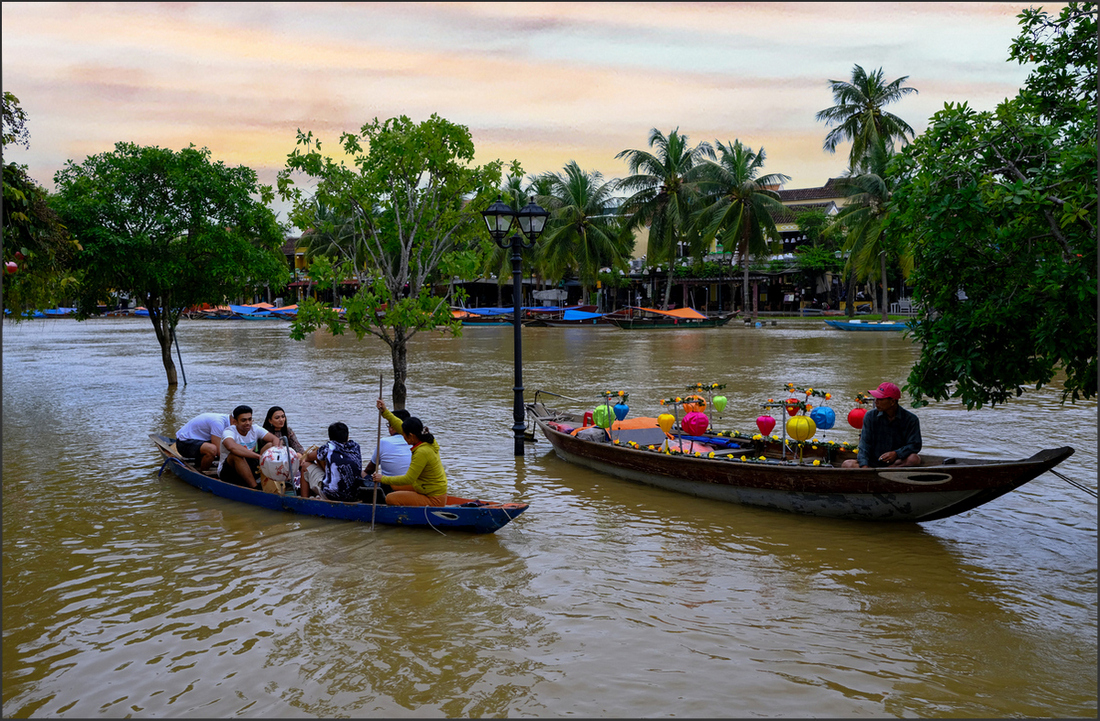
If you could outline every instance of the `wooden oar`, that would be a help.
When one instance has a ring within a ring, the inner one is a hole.
[[[376,458],[376,465],[375,472],[379,472],[381,460],[380,448],[382,415],[379,410],[378,416],[377,435],[375,460]],[[371,526],[372,532],[374,528],[375,518],[375,514],[377,503],[377,492],[379,484],[375,482],[372,475],[371,481],[372,485],[372,503]],[[380,373],[379,386],[379,398],[382,398],[383,386],[383,377]]]

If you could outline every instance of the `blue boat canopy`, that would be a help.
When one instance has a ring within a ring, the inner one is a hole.
[[[573,310],[566,310],[563,316],[564,320],[589,320],[603,317],[604,314]]]

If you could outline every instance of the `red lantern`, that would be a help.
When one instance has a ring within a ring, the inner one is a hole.
[[[858,407],[849,412],[847,419],[848,423],[854,428],[858,429],[862,429],[866,410],[860,407]]]
[[[786,409],[789,415],[793,417],[798,413],[799,409],[799,405],[800,401],[795,398],[788,398],[786,404]]]
[[[769,435],[773,429],[776,423],[775,417],[767,416],[760,416],[756,421],[758,428],[763,435]]]
[[[10,261],[5,263],[6,270],[8,274],[13,274],[17,272],[18,268],[17,263]]]

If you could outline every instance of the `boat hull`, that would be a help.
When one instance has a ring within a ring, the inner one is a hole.
[[[528,505],[520,503],[487,503],[477,506],[465,506],[460,504],[479,502],[475,500],[448,496],[448,505],[439,507],[415,507],[379,505],[362,502],[348,503],[301,497],[292,494],[282,495],[255,490],[232,484],[207,476],[191,467],[171,451],[172,439],[154,434],[149,436],[165,459],[160,473],[167,469],[189,485],[219,497],[277,511],[286,511],[325,518],[373,523],[380,525],[430,527],[440,530],[454,530],[478,533],[493,533],[527,510]]]
[[[885,324],[874,322],[865,322],[853,323],[848,321],[828,320],[824,320],[825,324],[833,328],[849,331],[869,332],[891,332],[904,331],[908,327],[906,323],[889,323]]]
[[[603,473],[669,490],[715,500],[829,518],[905,522],[932,521],[965,512],[1010,492],[1061,462],[1074,451],[1068,447],[1041,451],[1028,460],[1005,462],[987,462],[971,459],[955,459],[945,465],[941,458],[925,457],[932,465],[901,469],[840,468],[827,464],[812,466],[774,459],[764,462],[745,462],[737,460],[662,453],[626,446],[582,440],[549,427],[547,420],[536,416],[536,422],[561,459]],[[749,458],[759,455],[746,449]]]
[[[609,317],[608,321],[619,328],[627,330],[663,329],[670,329],[677,330],[699,328],[712,328],[726,326],[735,315],[730,315],[704,319],[689,319],[619,318]]]

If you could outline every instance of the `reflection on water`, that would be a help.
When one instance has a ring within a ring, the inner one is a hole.
[[[979,510],[919,527],[817,520],[695,499],[592,473],[559,460],[544,441],[511,456],[511,328],[469,328],[461,339],[420,334],[410,354],[410,408],[439,435],[452,486],[458,493],[530,502],[532,510],[495,535],[483,537],[325,521],[245,507],[200,493],[167,474],[157,479],[158,460],[146,435],[177,428],[196,413],[248,403],[259,413],[282,404],[303,443],[321,440],[330,421],[343,419],[364,446],[374,440],[378,374],[390,379],[388,351],[379,343],[318,335],[294,344],[281,323],[192,321],[179,328],[188,386],[166,393],[154,340],[146,322],[122,319],[86,322],[54,320],[3,328],[3,710],[5,716],[809,716],[1096,716],[1096,505],[1049,474]],[[578,329],[524,329],[525,385],[595,402],[600,389],[627,389],[633,414],[656,414],[656,399],[683,393],[689,383],[725,382],[730,403],[716,426],[749,430],[763,400],[789,382],[831,390],[840,416],[854,392],[904,378],[917,355],[911,343],[892,334],[843,334],[808,321],[771,327],[640,333]],[[968,413],[950,402],[920,410],[926,446],[975,457],[1023,457],[1043,446],[1075,445],[1063,472],[1085,482],[1096,477],[1096,404],[1063,407],[1045,390],[1000,409]],[[854,439],[838,426],[836,440]]]

